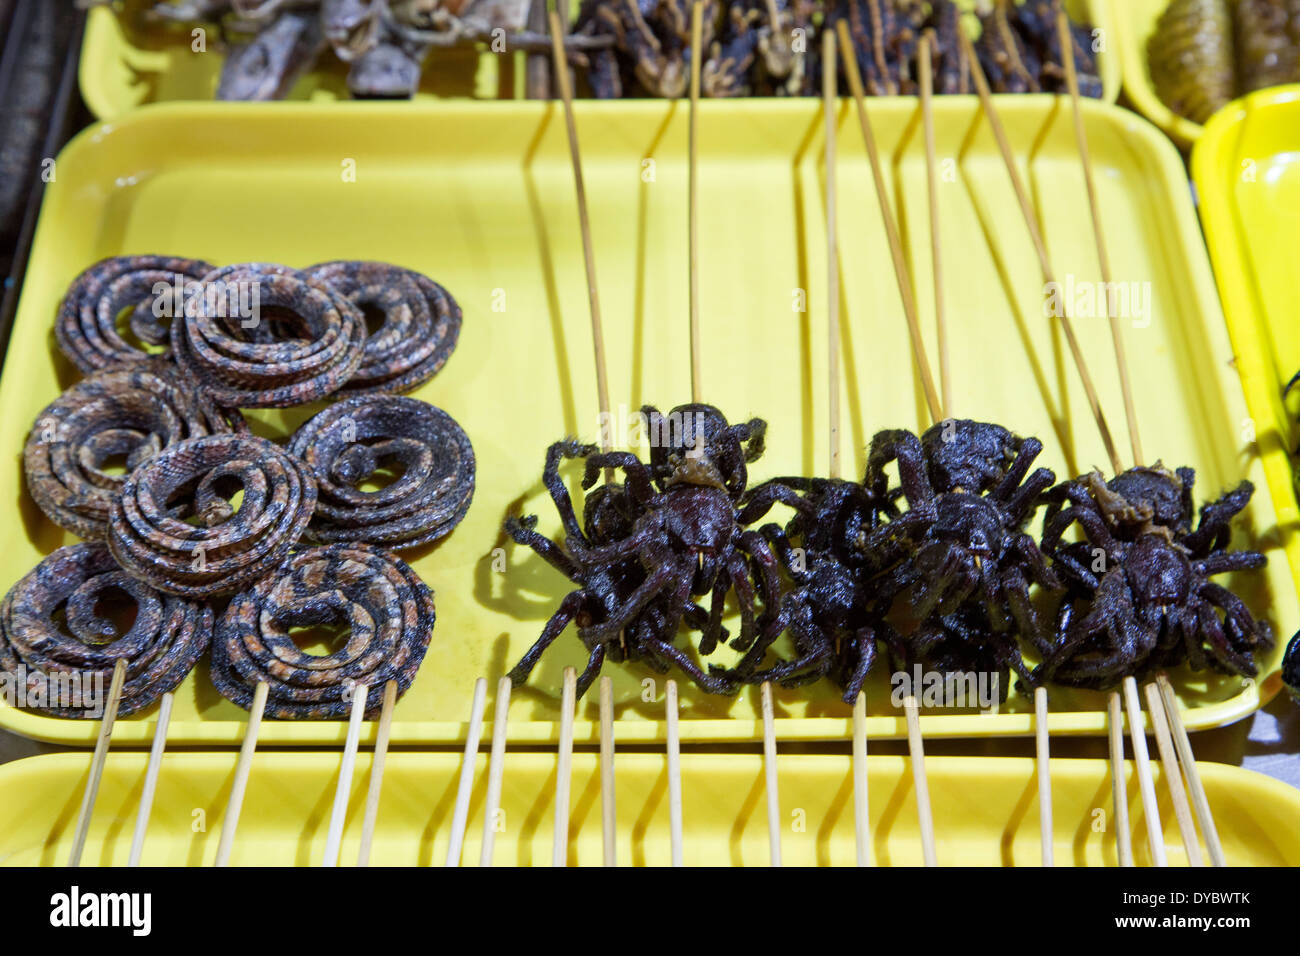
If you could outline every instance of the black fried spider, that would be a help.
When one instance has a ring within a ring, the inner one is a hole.
[[[612,619],[645,581],[646,571],[634,556],[620,562],[579,566],[567,549],[535,531],[537,516],[506,519],[505,531],[519,544],[528,546],[579,586],[565,597],[544,628],[540,638],[508,674],[515,684],[524,683],[546,649],[572,621],[589,650],[588,663],[577,683],[579,697],[592,684],[605,660],[642,660],[659,673],[665,673],[681,652],[671,646],[676,624],[670,629],[665,601],[652,603],[619,635],[610,640],[588,640],[586,629]],[[624,486],[609,483],[593,489],[584,499],[582,525],[578,523],[570,496],[557,470],[562,459],[586,458],[596,453],[596,447],[571,440],[553,443],[547,453],[543,479],[560,515],[568,542],[582,542],[587,548],[610,544],[628,537],[640,512]],[[698,604],[687,602],[683,615],[691,627],[702,630],[708,625],[708,616]]]
[[[875,659],[878,629],[887,627],[863,586],[869,560],[860,547],[865,535],[878,525],[880,508],[863,485],[840,479],[775,478],[749,491],[739,521],[747,526],[763,518],[775,502],[789,506],[796,512],[784,529],[772,522],[758,529],[775,551],[794,586],[782,599],[781,616],[794,642],[795,658],[758,671],[768,645],[757,642],[730,674],[748,683],[777,682],[789,688],[811,682],[831,673],[845,689],[845,702],[854,702]]]
[[[1293,698],[1300,704],[1300,632],[1292,637],[1284,656],[1282,666],[1282,680]]]
[[[1230,520],[1249,503],[1254,486],[1248,481],[1201,508],[1199,522],[1192,528],[1194,470],[1183,467],[1172,473],[1158,464],[1154,467],[1130,469],[1106,483],[1098,471],[1062,484],[1047,495],[1051,501],[1044,527],[1043,548],[1068,582],[1069,591],[1059,610],[1054,643],[1046,652],[1035,676],[1071,686],[1108,690],[1127,676],[1140,677],[1187,662],[1194,671],[1208,668],[1249,677],[1257,675],[1254,653],[1274,646],[1270,625],[1254,618],[1239,597],[1209,578],[1222,573],[1263,567],[1267,558],[1257,551],[1229,551]],[[1084,540],[1064,545],[1061,540],[1067,528],[1078,525]]]
[[[780,632],[780,587],[776,560],[761,536],[736,524],[736,504],[747,485],[746,464],[761,455],[765,423],[760,420],[730,426],[721,412],[709,405],[677,406],[667,417],[649,405],[643,409],[650,431],[650,464],[625,451],[596,454],[590,446],[579,446],[575,454],[587,459],[582,487],[592,489],[604,469],[622,469],[628,480],[617,487],[620,521],[608,520],[603,534],[585,535],[565,507],[567,492],[548,463],[547,483],[565,522],[566,538],[562,548],[520,523],[506,526],[515,539],[530,546],[583,587],[572,593],[512,675],[524,678],[551,641],[580,610],[590,612],[579,622],[579,635],[592,654],[578,691],[583,692],[598,672],[607,647],[623,640],[629,651],[676,664],[706,692],[734,694],[737,684],[717,669],[707,674],[672,641],[684,616],[698,620],[691,597],[713,594],[698,651],[707,657],[724,637],[721,620],[727,592],[735,588],[741,612],[741,632],[731,645],[744,651],[760,633]],[[761,618],[755,614],[755,590],[748,572],[752,562],[764,608]]]
[[[1016,641],[1017,634],[1038,646],[1047,638],[1047,627],[1035,609],[1029,590],[1033,583],[1054,591],[1061,585],[1032,538],[1022,530],[1038,506],[1040,494],[1054,482],[1053,472],[1041,467],[1025,478],[1043,445],[1035,438],[1020,439],[1001,426],[965,420],[947,420],[930,427],[919,440],[909,430],[882,431],[874,437],[869,453],[866,484],[876,501],[889,500],[887,464],[897,460],[901,489],[909,509],[867,535],[863,548],[885,569],[869,582],[875,598],[890,607],[890,618],[907,638],[905,664],[953,665],[959,658],[964,670],[999,670],[1005,677],[1012,668],[1026,684],[1033,684]],[[933,653],[940,645],[950,649],[936,658]],[[949,640],[964,633],[970,640]],[[1000,694],[1008,690],[1003,679]]]

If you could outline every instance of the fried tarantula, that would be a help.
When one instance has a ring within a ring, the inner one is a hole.
[[[875,435],[870,450],[865,484],[875,501],[890,501],[886,464],[896,460],[908,510],[866,535],[862,549],[885,569],[869,581],[874,599],[889,607],[890,618],[904,637],[901,656],[892,641],[887,642],[898,666],[919,663],[934,668],[1001,672],[1000,693],[1005,697],[1008,672],[1013,669],[1026,685],[1034,682],[1020,655],[1017,635],[1037,646],[1049,633],[1030,597],[1031,584],[1058,591],[1061,585],[1034,541],[1022,528],[1037,509],[1041,493],[1055,481],[1052,471],[1041,467],[1025,478],[1043,445],[1035,438],[1020,439],[1001,426],[965,420],[948,420],[932,426],[920,439],[906,430],[884,431]]]
[[[872,566],[860,547],[863,537],[879,525],[880,508],[863,484],[836,479],[785,477],[767,482],[749,491],[739,520],[746,526],[762,519],[777,502],[791,507],[796,513],[784,528],[773,522],[758,529],[772,547],[794,586],[782,599],[781,616],[794,641],[795,658],[758,671],[767,646],[758,642],[730,674],[747,683],[777,682],[791,688],[831,675],[845,688],[845,702],[854,702],[876,657],[876,639],[881,628],[893,634],[870,597],[864,582]]]
[[[613,618],[644,581],[647,573],[635,557],[606,565],[580,567],[564,548],[535,531],[536,516],[506,519],[505,530],[517,543],[529,547],[580,587],[567,594],[535,643],[509,674],[514,683],[525,682],[543,653],[572,621],[585,641],[584,629]],[[578,523],[569,493],[558,473],[561,460],[593,456],[596,446],[561,440],[548,448],[543,480],[560,515],[567,538],[594,547],[613,543],[630,535],[638,512],[625,487],[609,483],[593,490],[584,500],[582,525]],[[580,695],[596,678],[606,657],[615,661],[642,660],[657,672],[667,672],[670,663],[682,653],[671,645],[673,633],[667,633],[666,602],[657,602],[647,608],[618,640],[588,642],[589,661],[577,684]],[[692,602],[685,607],[684,616],[691,627],[702,631],[708,622],[704,610]]]
[[[734,694],[737,684],[716,668],[707,674],[673,642],[682,619],[702,630],[698,652],[707,657],[725,637],[721,623],[726,594],[734,587],[740,605],[741,631],[731,646],[743,651],[760,635],[769,643],[780,631],[780,587],[776,560],[760,534],[739,527],[735,508],[747,485],[746,464],[761,455],[765,423],[758,419],[734,427],[711,405],[684,405],[665,416],[649,405],[642,410],[650,427],[650,464],[627,452],[595,453],[594,448],[563,443],[548,456],[546,482],[567,529],[564,545],[558,545],[533,531],[535,518],[507,522],[506,529],[518,542],[528,545],[581,586],[567,598],[511,676],[523,681],[546,648],[571,620],[577,619],[579,635],[591,654],[578,689],[580,695],[596,677],[610,646],[619,645],[628,657],[644,657],[661,670],[672,662],[708,693]],[[592,489],[604,469],[621,469],[627,477],[626,485],[607,484],[588,493],[584,511],[587,533],[579,528],[556,470],[560,456],[585,458],[584,490]],[[749,564],[753,565],[764,612],[757,616]],[[712,594],[707,618],[691,597]]]
[[[1293,698],[1300,704],[1300,633],[1297,633],[1291,640],[1285,653],[1282,666],[1282,680]]]
[[[1254,486],[1248,481],[1201,508],[1199,521],[1193,531],[1193,469],[1180,468],[1174,473],[1159,465],[1126,471],[1106,483],[1097,471],[1052,489],[1042,544],[1070,588],[1058,614],[1055,641],[1045,651],[1035,677],[1073,686],[1107,690],[1127,676],[1139,677],[1186,662],[1195,670],[1211,669],[1251,677],[1258,674],[1253,653],[1273,647],[1274,638],[1268,623],[1256,620],[1238,596],[1209,578],[1222,573],[1263,567],[1267,558],[1257,551],[1229,551],[1230,520],[1249,503]],[[1077,525],[1084,539],[1067,545],[1061,539],[1067,529]]]

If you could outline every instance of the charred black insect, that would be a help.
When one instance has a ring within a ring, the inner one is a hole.
[[[1195,671],[1209,667],[1228,674],[1256,676],[1255,653],[1273,647],[1273,633],[1266,622],[1256,620],[1237,595],[1209,579],[1222,573],[1263,567],[1267,558],[1257,551],[1229,551],[1230,520],[1248,504],[1254,489],[1248,481],[1203,507],[1195,527],[1192,493],[1196,473],[1188,467],[1171,472],[1159,465],[1132,469],[1106,482],[1098,472],[1064,483],[1050,492],[1042,546],[1070,588],[1059,612],[1054,643],[1045,649],[1036,678],[1074,686],[1108,690],[1127,676],[1142,677],[1186,662]],[[1068,544],[1061,542],[1066,530],[1078,526],[1083,540]]]
[[[928,429],[920,439],[905,429],[877,433],[869,451],[866,484],[875,501],[890,500],[887,464],[897,461],[902,493],[909,509],[868,534],[862,546],[884,569],[869,582],[875,600],[889,605],[890,620],[903,637],[901,646],[887,640],[898,664],[1001,673],[1000,694],[1005,695],[1011,669],[1027,684],[1034,683],[1020,653],[1017,636],[1035,645],[1047,638],[1048,627],[1035,608],[1029,589],[1034,584],[1056,591],[1061,585],[1034,541],[1023,529],[1038,507],[1040,494],[1054,482],[1054,474],[1044,467],[1027,474],[1043,447],[1036,438],[1019,438],[1001,426],[965,420],[947,420]]]
[[[1281,673],[1283,682],[1295,700],[1300,704],[1300,632],[1292,638],[1284,656]]]
[[[616,661],[641,660],[660,673],[666,672],[678,649],[671,647],[673,634],[668,632],[666,602],[652,603],[614,640],[587,640],[587,629],[614,618],[645,581],[646,571],[635,557],[612,563],[581,566],[571,556],[570,551],[535,531],[537,516],[506,519],[505,530],[517,543],[527,546],[579,586],[565,597],[538,639],[509,674],[514,683],[524,683],[546,649],[573,622],[589,650],[588,664],[577,684],[580,695],[593,682],[606,658]],[[568,541],[582,542],[588,549],[621,541],[630,534],[640,513],[625,487],[617,484],[603,484],[585,496],[581,526],[558,469],[562,460],[588,457],[596,453],[596,446],[569,440],[554,443],[548,450],[543,480],[559,513]],[[708,624],[706,611],[690,601],[682,614],[692,628],[703,630]]]
[[[876,642],[882,628],[887,629],[878,607],[870,600],[865,581],[874,566],[860,547],[865,536],[879,524],[881,510],[864,485],[844,480],[789,477],[774,479],[751,490],[739,520],[747,525],[762,519],[776,502],[790,506],[796,513],[783,529],[776,522],[761,526],[760,533],[770,542],[794,586],[783,597],[781,614],[795,645],[795,658],[759,671],[767,646],[756,643],[731,674],[749,684],[772,680],[790,688],[831,675],[845,688],[845,701],[854,701],[876,657]]]
[[[685,405],[665,416],[652,406],[644,409],[650,433],[651,455],[648,465],[629,452],[595,453],[595,448],[564,443],[548,457],[546,482],[566,527],[563,547],[533,531],[534,519],[507,522],[506,530],[582,586],[568,596],[537,642],[511,674],[523,681],[539,656],[571,620],[577,619],[579,635],[591,653],[578,693],[590,686],[611,646],[621,646],[629,657],[644,657],[661,665],[672,662],[707,692],[733,694],[736,683],[717,671],[706,673],[673,641],[683,618],[702,629],[699,653],[707,657],[725,637],[720,621],[726,596],[734,588],[741,609],[741,632],[730,645],[743,651],[761,634],[768,643],[780,632],[780,585],[776,560],[761,536],[738,525],[736,507],[747,486],[747,463],[761,455],[766,424],[758,419],[734,427],[711,405]],[[557,470],[559,456],[585,457],[584,489],[593,489],[603,469],[622,469],[626,485],[606,485],[589,492],[583,514],[588,530],[580,529]],[[712,601],[706,620],[690,599],[708,594]],[[764,611],[759,616],[755,607],[756,590],[749,576],[752,563]]]

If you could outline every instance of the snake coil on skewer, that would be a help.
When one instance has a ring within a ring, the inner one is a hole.
[[[179,685],[209,648],[214,615],[208,607],[159,592],[122,571],[102,543],[85,543],[57,549],[11,589],[0,608],[0,671],[15,675],[24,667],[31,690],[55,680],[66,682],[70,697],[58,703],[36,704],[28,691],[27,708],[51,716],[71,718],[97,717],[87,694],[93,683],[102,705],[116,661],[125,660],[128,666],[118,715],[127,715],[143,709]],[[114,594],[128,596],[136,606],[135,618],[124,634],[114,621],[98,613],[100,602]],[[62,627],[56,622],[62,610]]]
[[[145,359],[149,353],[127,342],[118,331],[118,318],[125,309],[132,309],[129,322],[132,333],[143,342],[159,346],[167,342],[167,333],[159,321],[161,311],[178,314],[181,304],[174,302],[171,293],[177,283],[199,282],[213,267],[200,260],[161,256],[114,256],[103,260],[83,271],[74,281],[63,299],[55,324],[55,335],[60,349],[84,374],[113,365]],[[154,291],[161,287],[169,290],[160,295]]]
[[[334,287],[288,267],[261,263],[231,265],[207,274],[202,281],[215,294],[205,295],[192,316],[171,325],[172,350],[181,369],[223,407],[290,407],[322,399],[337,391],[354,375],[362,361],[366,337],[364,315]]]
[[[205,435],[244,429],[239,413],[218,409],[182,381],[173,364],[163,359],[150,360],[100,371],[70,388],[38,415],[24,449],[24,471],[28,490],[45,515],[61,527],[85,539],[103,539],[107,532],[109,511],[126,478],[103,470],[108,460],[124,455],[127,472],[177,442]]]
[[[303,533],[317,501],[316,483],[299,461],[268,441],[254,436],[218,435],[187,440],[170,447],[137,468],[128,478],[111,510],[108,543],[114,557],[127,573],[167,593],[200,599],[236,591],[273,569]],[[227,498],[242,489],[242,500],[236,510]]]
[[[433,377],[442,367],[457,344],[462,318],[461,309],[452,296],[441,286],[418,272],[381,262],[335,261],[309,267],[308,276],[328,283],[359,309],[371,308],[383,313],[383,324],[367,337],[362,362],[341,391],[350,394],[406,392]]]
[[[373,715],[381,708],[385,683],[395,680],[400,694],[408,690],[425,655],[435,620],[433,593],[404,561],[376,547],[339,544],[298,551],[249,589],[236,595],[218,624],[214,638],[211,677],[221,694],[247,710],[258,682],[270,685],[266,714],[277,719],[338,719],[349,717],[352,688],[359,683],[368,686],[367,713]],[[345,645],[335,653],[321,656],[302,652],[290,635],[290,628],[331,624],[351,626]]]
[[[320,543],[362,542],[394,549],[415,548],[443,538],[461,521],[470,506],[475,484],[475,456],[467,435],[448,413],[419,400],[401,396],[364,395],[337,402],[305,423],[290,440],[287,448],[314,475],[320,494],[307,536]],[[402,465],[402,474],[385,487],[372,491],[359,487],[390,461]]]

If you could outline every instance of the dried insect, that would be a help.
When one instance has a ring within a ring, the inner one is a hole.
[[[896,460],[907,510],[866,535],[862,548],[886,569],[871,580],[875,599],[890,606],[890,618],[904,638],[900,656],[907,667],[918,662],[940,670],[954,658],[950,650],[936,656],[935,649],[949,646],[959,636],[963,669],[1014,672],[1027,684],[1033,683],[1016,641],[1018,636],[1037,646],[1049,633],[1030,596],[1031,584],[1056,591],[1061,586],[1036,544],[1022,529],[1036,511],[1041,493],[1055,481],[1052,471],[1042,467],[1028,474],[1043,445],[1035,438],[1019,438],[999,425],[952,419],[932,426],[920,439],[906,430],[878,432],[870,448],[865,484],[876,501],[891,500],[886,465]]]
[[[1229,551],[1230,521],[1248,504],[1254,489],[1248,481],[1201,508],[1199,521],[1193,530],[1193,469],[1182,467],[1173,473],[1159,465],[1127,471],[1106,482],[1097,471],[1053,488],[1044,527],[1043,547],[1070,588],[1059,610],[1054,643],[1045,649],[1036,677],[1074,686],[1108,689],[1127,676],[1142,676],[1187,662],[1195,671],[1209,667],[1225,673],[1256,676],[1255,653],[1273,646],[1273,634],[1267,622],[1256,620],[1239,597],[1210,578],[1223,573],[1262,567],[1267,558],[1254,550]],[[1074,525],[1082,531],[1083,540],[1062,544],[1062,535]]]
[[[876,657],[876,642],[882,631],[894,635],[867,586],[868,575],[879,569],[861,547],[864,537],[879,525],[884,510],[861,483],[835,479],[776,478],[749,491],[739,520],[747,526],[762,519],[777,502],[796,511],[783,530],[776,522],[764,525],[758,530],[771,545],[794,586],[783,596],[781,614],[794,643],[795,658],[758,671],[768,646],[756,643],[731,674],[748,683],[776,682],[795,687],[831,675],[844,687],[846,703],[855,700]]]
[[[1228,0],[1173,0],[1160,16],[1148,42],[1147,53],[1150,75],[1158,96],[1173,112],[1197,122],[1202,122],[1232,99],[1234,94],[1234,63],[1231,20]]]
[[[759,419],[731,426],[719,410],[707,405],[684,405],[664,416],[654,407],[643,408],[652,440],[649,464],[626,452],[597,453],[589,446],[561,443],[549,452],[544,480],[565,526],[566,537],[562,546],[534,532],[535,519],[507,522],[506,529],[518,542],[527,545],[581,586],[561,604],[537,642],[512,673],[522,680],[570,620],[578,619],[579,635],[591,654],[579,688],[584,691],[597,674],[610,645],[620,642],[628,657],[643,656],[676,665],[706,691],[725,694],[735,691],[736,682],[716,667],[707,673],[673,642],[682,619],[701,627],[700,656],[708,656],[724,639],[721,622],[726,596],[734,588],[741,611],[741,631],[729,646],[745,652],[756,639],[769,643],[781,632],[778,563],[760,534],[740,527],[736,509],[747,483],[746,464],[761,455],[766,424]],[[603,497],[592,500],[601,490],[590,491],[584,509],[584,528],[579,528],[567,493],[555,470],[560,456],[585,458],[584,489],[593,489],[603,469],[622,470],[626,484],[604,486]],[[692,598],[710,594],[712,603],[706,620],[692,605]],[[762,615],[756,613],[755,596],[763,601]],[[749,578],[753,564],[757,589]]]

